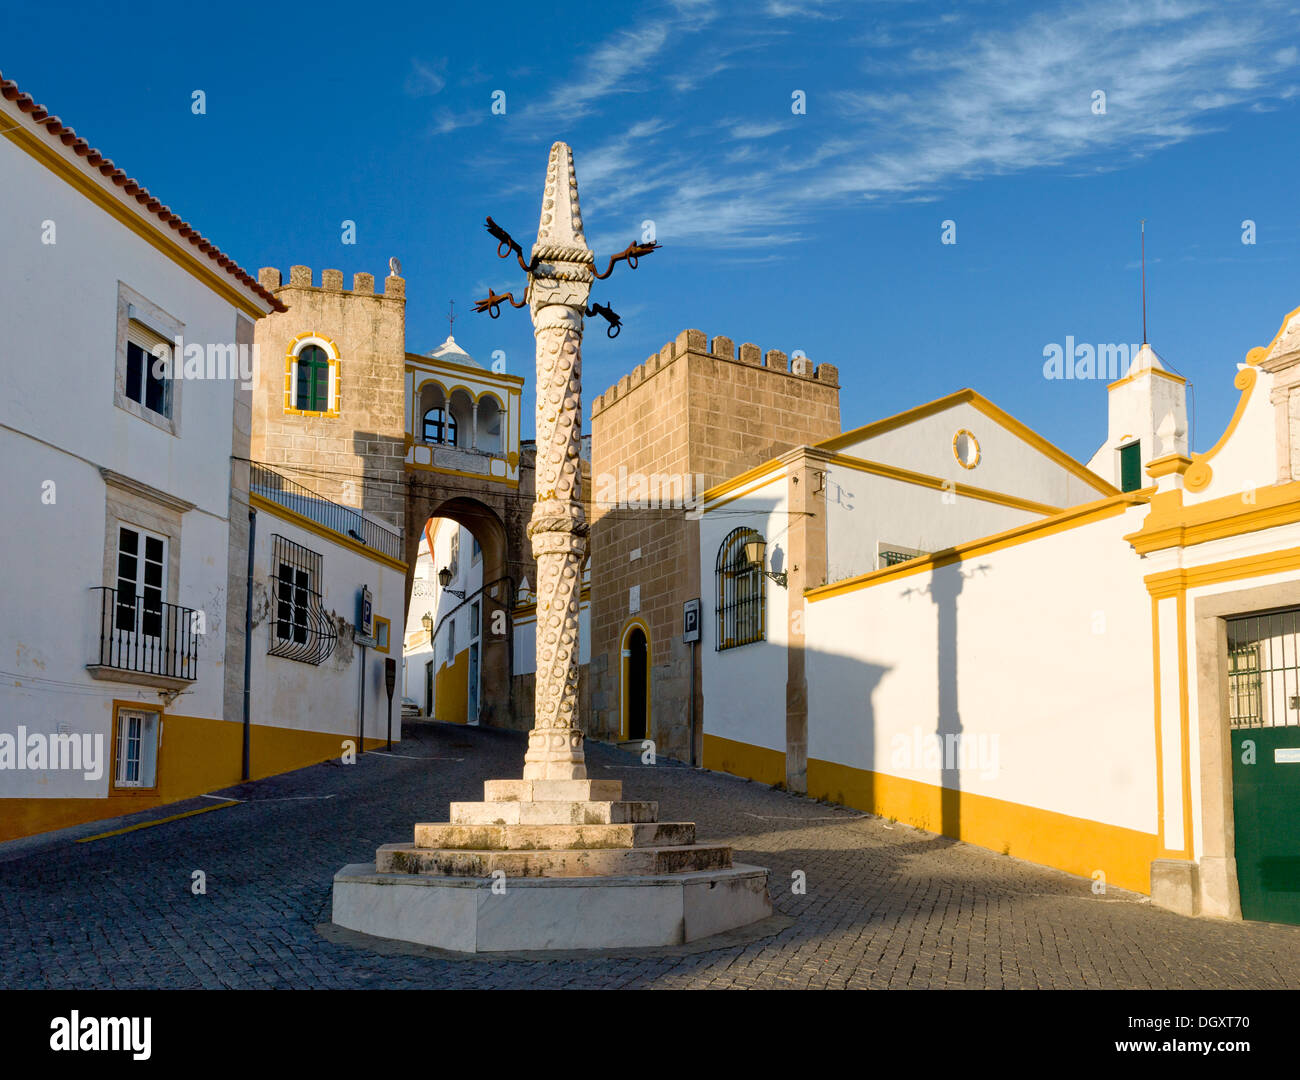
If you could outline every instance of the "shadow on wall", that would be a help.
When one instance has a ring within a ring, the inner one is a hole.
[[[959,699],[957,602],[968,579],[990,571],[989,565],[964,568],[956,564],[936,569],[926,584],[902,588],[898,597],[933,604],[936,631],[933,661],[926,655],[917,655],[916,664],[934,663],[935,671],[934,711],[929,717],[925,702],[916,701],[918,734],[914,741],[896,732],[892,744],[877,751],[874,695],[885,675],[894,669],[841,654],[818,653],[814,662],[817,680],[837,687],[834,696],[844,709],[861,708],[862,721],[853,728],[855,745],[843,748],[842,759],[855,762],[853,768],[820,762],[822,780],[814,794],[873,813],[889,814],[955,839],[962,835],[963,726]],[[924,792],[934,790],[932,781],[919,785],[911,780],[893,781],[896,773],[929,772],[937,764],[939,779],[938,806]]]

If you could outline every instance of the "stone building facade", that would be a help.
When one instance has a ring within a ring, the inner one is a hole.
[[[372,273],[354,273],[351,290],[344,290],[341,270],[324,269],[318,286],[309,267],[293,266],[286,284],[277,268],[261,268],[258,282],[289,309],[257,324],[255,334],[260,360],[253,395],[252,459],[266,464],[325,498],[358,509],[401,531],[405,522],[405,280],[390,274],[377,294]],[[316,401],[300,398],[298,368],[310,364],[320,367],[321,383]]]
[[[683,604],[701,595],[697,514],[692,509],[705,489],[793,448],[840,434],[838,371],[834,366],[771,350],[764,355],[756,345],[687,330],[593,401],[591,412],[592,451],[591,560],[590,735],[611,740],[653,739],[658,754],[699,762],[699,727],[703,710],[698,658],[683,639]],[[713,648],[707,635],[697,648]]]

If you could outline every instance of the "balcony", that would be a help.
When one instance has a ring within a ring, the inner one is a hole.
[[[404,557],[402,538],[398,533],[366,517],[357,510],[328,500],[265,465],[254,462],[251,466],[250,491],[291,511],[343,537],[361,544],[394,560],[402,561]]]
[[[195,610],[108,587],[97,587],[90,590],[97,595],[98,637],[87,669],[93,678],[170,689],[184,689],[197,678],[197,662],[199,614]]]

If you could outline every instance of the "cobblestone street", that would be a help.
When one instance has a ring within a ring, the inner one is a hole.
[[[230,791],[241,804],[88,843],[65,841],[0,852],[0,983],[6,988],[497,988],[501,987],[834,988],[1265,988],[1300,987],[1300,928],[1187,919],[1154,908],[1142,898],[1114,890],[1098,899],[1087,881],[740,780],[670,764],[643,768],[635,757],[606,746],[588,744],[590,776],[623,780],[626,797],[659,800],[662,820],[695,820],[702,840],[734,844],[737,860],[770,867],[774,906],[794,923],[767,939],[706,952],[550,960],[446,959],[425,955],[383,955],[323,938],[315,927],[329,920],[331,876],[344,864],[370,859],[380,843],[409,840],[414,822],[446,820],[449,801],[480,799],[482,779],[518,776],[525,744],[518,734],[417,724],[392,757],[369,753],[356,766],[321,765]],[[205,873],[207,895],[191,895],[192,873]],[[796,869],[808,876],[805,896],[790,889]]]

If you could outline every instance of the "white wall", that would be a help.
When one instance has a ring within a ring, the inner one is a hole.
[[[384,661],[390,657],[399,660],[405,581],[403,573],[262,509],[257,514],[255,546],[254,619],[251,654],[252,723],[308,731],[336,733],[342,738],[356,735],[361,694],[361,649],[351,641],[351,629],[356,619],[356,597],[363,584],[371,589],[373,616],[391,619],[390,650],[386,655],[373,648],[366,648],[365,736],[384,739],[387,732],[387,696],[384,683]],[[319,665],[268,655],[274,626],[273,537],[276,533],[321,555],[322,599],[325,610],[345,619],[349,629],[340,635],[331,656]],[[400,736],[400,692],[394,689],[393,739]]]
[[[7,381],[0,402],[0,489],[10,520],[0,541],[0,590],[6,598],[6,617],[0,626],[0,731],[101,734],[109,757],[102,778],[90,784],[78,774],[0,771],[0,797],[105,797],[110,787],[112,699],[159,705],[159,693],[126,683],[92,680],[86,670],[98,642],[98,595],[89,590],[105,585],[106,488],[98,469],[107,468],[196,505],[182,517],[178,603],[203,610],[207,626],[199,647],[199,679],[167,708],[169,715],[222,717],[230,466],[234,382],[188,381],[179,390],[179,438],[115,406],[118,282],[123,282],[183,323],[187,342],[234,343],[237,315],[234,307],[7,140],[0,143],[0,251],[0,355]],[[40,242],[45,221],[53,222],[55,244]]]
[[[997,799],[1153,833],[1156,814],[1150,600],[1142,580],[1147,568],[1122,537],[1138,528],[1147,508],[1138,506],[1121,515],[923,573],[908,575],[806,605],[807,675],[809,690],[809,757],[936,785],[942,773],[918,760],[895,764],[895,750],[959,727],[965,741],[997,747],[997,769],[991,776],[968,770],[958,778],[961,789]],[[764,699],[755,693],[745,700],[756,705]]]
[[[788,592],[769,578],[766,582],[766,640],[718,651],[716,559],[726,536],[737,527],[755,528],[766,540],[769,569],[788,570],[787,478],[783,471],[740,498],[704,515],[700,523],[701,609],[702,634],[700,648],[704,727],[705,734],[786,752],[786,695],[788,624]]]
[[[1095,500],[1103,495],[1055,461],[967,402],[959,402],[945,410],[882,433],[838,447],[840,453],[911,470],[944,479],[1007,494],[1061,508]],[[960,466],[953,453],[953,437],[963,428],[975,435],[981,450],[980,462],[972,470]]]
[[[912,484],[832,463],[827,469],[826,493],[828,581],[837,581],[877,569],[878,544],[933,552],[1042,518],[1041,514],[933,488]]]

